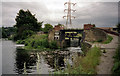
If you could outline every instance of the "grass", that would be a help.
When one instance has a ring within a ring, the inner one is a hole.
[[[113,39],[113,37],[109,35],[107,36],[107,40],[103,42],[103,44],[107,44],[111,42]]]
[[[110,43],[113,39],[113,37],[109,35],[107,35],[107,40],[103,41],[102,39],[97,41],[92,41],[92,43],[99,43],[106,44]]]
[[[96,74],[96,67],[99,63],[101,54],[100,48],[96,47],[91,48],[87,53],[86,56],[83,57],[79,56],[81,57],[77,57],[75,58],[73,67],[68,66],[68,68],[63,72],[61,73],[64,74]]]
[[[116,53],[114,57],[114,65],[112,69],[112,73],[115,74],[120,74],[120,45],[119,43],[117,50],[116,48]]]

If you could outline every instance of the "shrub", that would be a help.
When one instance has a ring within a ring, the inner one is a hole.
[[[55,41],[51,41],[49,44],[49,48],[52,49],[58,49],[57,42]]]
[[[30,30],[26,30],[22,33],[22,37],[20,38],[25,39],[33,35],[34,33],[34,32]]]
[[[116,61],[112,69],[114,75],[115,74],[120,74],[120,61],[117,62]]]
[[[113,39],[113,37],[109,35],[107,36],[107,40],[102,43],[106,44],[110,43]]]
[[[25,44],[26,49],[41,49],[39,50],[46,48],[50,47],[49,46],[48,39],[47,40],[47,35],[43,34],[44,35],[33,35],[30,37],[24,40],[25,41],[24,45]]]
[[[25,42],[25,40],[19,40],[15,43],[18,44],[24,44]]]
[[[112,69],[112,73],[115,74],[120,74],[120,45],[119,43],[117,50],[116,48],[116,53],[114,57],[115,60],[113,61],[115,61],[114,65]]]

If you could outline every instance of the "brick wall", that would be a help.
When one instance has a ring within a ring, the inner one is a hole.
[[[84,24],[84,30],[89,30],[94,27],[95,27],[94,23],[93,25],[89,24]]]
[[[64,29],[64,27],[57,25],[54,27],[55,32],[56,31],[58,31]]]

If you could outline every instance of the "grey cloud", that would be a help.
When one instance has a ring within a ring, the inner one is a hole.
[[[29,2],[3,2],[2,7],[2,13],[3,13],[2,17],[2,21],[4,26],[13,26],[15,23],[15,18],[20,9],[24,9],[25,10],[29,9],[32,13],[32,14],[36,14],[36,18],[40,19],[40,17],[41,19],[43,14],[48,14],[48,10],[46,6],[44,6],[44,3]]]
[[[76,18],[77,16],[76,20],[73,20],[73,23],[79,27],[80,26],[81,28],[83,24],[86,23],[92,23],[97,25],[95,26],[99,26],[104,27],[102,26],[107,27],[108,27],[116,25],[118,22],[118,3],[116,2],[100,2],[94,3],[94,1],[91,5],[87,5],[89,6],[85,8],[80,8],[76,9],[78,10],[76,13]]]
[[[76,8],[74,8],[78,11],[72,14],[77,17],[75,18],[77,19],[73,19],[72,22],[74,27],[76,28],[83,27],[83,24],[88,23],[92,23],[97,25],[95,26],[105,26],[109,27],[107,26],[112,26],[117,24],[118,17],[117,12],[118,14],[118,3],[116,2],[91,2],[87,7],[83,7],[83,8],[76,6]],[[3,11],[1,12],[5,13],[3,15],[3,24],[6,26],[13,26],[15,23],[15,18],[20,8],[21,9],[26,9],[24,10],[28,9],[34,14],[36,14],[36,18],[40,21],[44,21],[44,23],[49,23],[53,25],[57,24],[58,23],[66,24],[65,23],[66,19],[62,19],[62,18],[62,14],[63,16],[64,14],[63,10],[54,10],[54,11],[47,8],[47,4],[46,6],[45,4],[41,2],[41,3],[39,2],[35,3],[37,2],[32,3],[34,2],[4,2],[3,5]],[[56,20],[51,20],[51,18],[48,18],[52,15],[50,14],[54,14],[54,17],[56,17]],[[61,16],[61,17],[56,16],[59,15]]]
[[[0,1],[0,28],[2,25],[2,3]]]

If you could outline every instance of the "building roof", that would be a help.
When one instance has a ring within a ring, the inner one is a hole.
[[[55,32],[56,31],[63,30],[65,28],[63,26],[57,25],[54,27]]]

